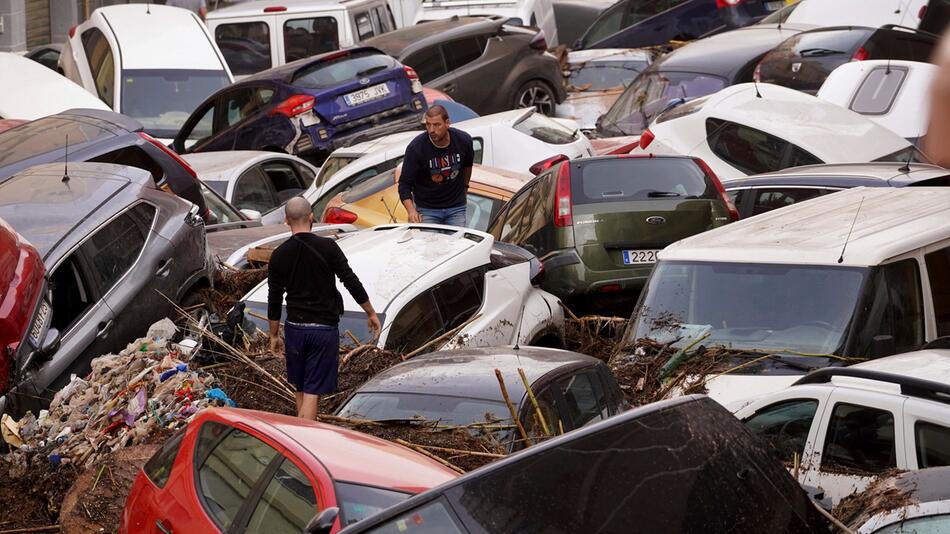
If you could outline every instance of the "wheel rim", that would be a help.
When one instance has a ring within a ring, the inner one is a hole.
[[[534,107],[539,112],[548,115],[552,114],[554,110],[554,103],[552,95],[544,88],[536,85],[532,85],[523,91],[518,102],[520,108]]]

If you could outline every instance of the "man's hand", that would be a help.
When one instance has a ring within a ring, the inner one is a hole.
[[[274,335],[270,335],[269,343],[270,353],[277,354],[279,346],[279,341],[278,337]]]
[[[378,340],[381,332],[381,324],[377,314],[374,312],[368,315],[368,319],[367,323],[369,328],[373,335],[373,340]]]
[[[408,221],[411,223],[422,223],[422,217],[414,207],[408,211]]]
[[[269,320],[269,344],[270,352],[276,355],[278,351],[279,347],[279,321],[275,320]]]

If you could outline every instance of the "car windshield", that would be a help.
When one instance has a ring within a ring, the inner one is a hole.
[[[610,62],[589,62],[577,67],[572,67],[568,81],[575,89],[585,91],[596,91],[623,87],[634,79],[642,71],[648,66],[647,61],[612,61]]]
[[[358,160],[358,156],[330,156],[321,167],[317,178],[315,182],[315,186],[320,186],[326,183],[336,173],[354,161]]]
[[[219,180],[208,180],[203,182],[203,184],[210,188],[219,195],[226,198],[227,193],[228,183],[227,181]]]
[[[409,498],[411,494],[348,482],[336,481],[335,486],[337,503],[340,508],[341,520],[341,525],[346,526],[360,521]]]
[[[708,332],[704,345],[722,346],[742,350],[781,352],[785,350],[814,354],[835,354],[842,350],[868,272],[868,268],[773,264],[661,261],[657,264],[645,289],[641,305],[634,315],[631,341],[647,338],[666,343],[681,338],[677,343],[685,345]]]
[[[302,69],[294,75],[292,84],[297,87],[320,89],[331,87],[359,78],[365,77],[378,72],[396,67],[397,63],[392,57],[370,50],[349,54],[333,59],[318,62]]]
[[[714,185],[710,183],[704,172],[692,158],[637,158],[633,160],[621,158],[590,160],[580,167],[571,181],[571,189],[572,199],[575,204],[584,204],[631,201],[650,201],[663,198],[695,199],[700,198],[713,199],[717,198],[717,192]]]
[[[485,399],[464,397],[402,392],[367,392],[355,394],[337,414],[343,417],[373,420],[406,420],[419,419],[429,421],[438,421],[443,425],[464,425],[491,420],[511,419],[506,405],[502,402]]]
[[[770,14],[759,21],[759,24],[781,24],[785,23],[792,13],[797,7],[799,3],[796,2]]]
[[[726,86],[726,81],[718,77],[705,74],[685,72],[661,72],[648,70],[641,74],[624,92],[601,120],[600,126],[603,131],[617,135],[637,135],[643,132],[654,118],[674,102],[708,95],[718,91]]]
[[[395,170],[389,170],[365,180],[346,191],[342,195],[342,201],[345,203],[353,203],[374,194],[379,193],[395,185]]]
[[[55,151],[64,149],[67,142],[73,147],[115,135],[108,130],[95,125],[67,118],[49,117],[30,122],[0,134],[0,168],[33,157]]]
[[[204,182],[200,184],[201,193],[214,220],[206,222],[209,224],[222,224],[240,221],[244,219],[234,208],[211,190]]]
[[[224,70],[171,70],[148,69],[144,70],[122,70],[121,112],[136,119],[143,125],[145,132],[155,137],[166,138],[174,137],[190,115],[207,97],[230,83]]]
[[[552,119],[538,112],[531,112],[513,125],[514,129],[520,132],[547,144],[568,144],[574,142],[577,138],[577,130],[572,130]]]

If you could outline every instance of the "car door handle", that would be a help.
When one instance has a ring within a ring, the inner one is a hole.
[[[169,258],[163,260],[159,262],[158,268],[155,273],[155,276],[159,278],[163,278],[167,277],[170,272],[171,266],[173,262],[173,258]]]
[[[111,318],[108,322],[100,322],[98,326],[98,330],[96,334],[96,337],[101,339],[107,336],[114,322]]]
[[[156,520],[155,526],[163,533],[166,534],[171,534],[173,533],[172,529],[165,526],[161,520]]]

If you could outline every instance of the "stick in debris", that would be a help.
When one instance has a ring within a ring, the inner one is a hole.
[[[362,344],[358,338],[348,329],[344,333],[353,341],[356,346],[361,346]]]
[[[507,455],[503,454],[484,452],[472,451],[428,445],[409,443],[409,445],[422,448],[455,454],[461,456],[465,455],[492,458],[503,458]]]
[[[496,368],[495,372],[503,397],[511,415],[512,419],[515,423],[523,439],[529,446],[533,445],[533,441],[531,440],[523,426],[511,401],[500,369]]]
[[[0,534],[24,534],[28,533],[49,532],[60,531],[61,527],[57,525],[49,525],[51,526],[40,527],[18,528],[19,529],[6,530],[0,531]]]
[[[355,348],[351,350],[340,359],[339,367],[342,369],[348,362],[351,358],[357,355],[377,347],[373,344],[363,344],[365,345],[360,345]]]
[[[530,401],[534,409],[545,436],[551,436],[551,434],[544,416],[540,409],[539,404],[527,379],[523,368],[518,368],[519,374],[525,387]]]
[[[90,490],[90,492],[94,491],[97,486],[102,475],[107,465],[103,464],[101,468],[100,468],[92,486]]]
[[[567,306],[567,305],[562,302],[563,301],[558,300],[558,303],[562,308],[569,316],[572,319],[579,322],[581,321]]]
[[[442,464],[449,468],[454,470],[461,474],[465,474],[465,471],[444,459],[406,441],[398,438],[394,441],[402,445],[410,448]]]
[[[812,503],[818,511],[835,525],[839,529],[847,534],[856,534],[856,532],[848,527],[842,523],[831,514],[820,506],[820,504],[813,499],[810,499]]]
[[[428,342],[408,354],[402,356],[403,361],[407,360],[419,354],[429,347],[433,345],[452,338],[459,332],[477,319],[481,317],[481,314],[476,314],[460,325],[435,339]]]

